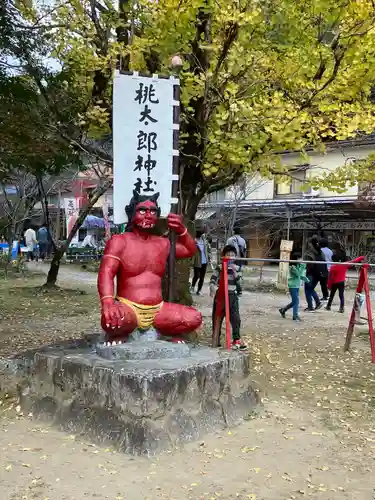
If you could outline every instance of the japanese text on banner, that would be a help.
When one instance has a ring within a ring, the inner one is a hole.
[[[174,157],[176,153],[174,146],[174,132],[179,125],[174,123],[174,108],[178,106],[178,101],[174,101],[174,86],[178,84],[178,80],[171,78],[161,78],[136,74],[122,74],[118,73],[114,79],[113,136],[114,174],[114,224],[120,224],[126,221],[124,209],[132,197],[134,191],[141,195],[151,196],[159,192],[158,201],[162,216],[166,216],[170,211],[172,203],[177,203],[172,196],[172,182],[177,178],[173,173]]]

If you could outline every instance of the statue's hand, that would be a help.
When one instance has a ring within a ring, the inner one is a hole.
[[[168,226],[170,230],[174,231],[178,235],[180,235],[186,232],[186,229],[183,223],[182,218],[180,215],[170,213],[168,216]]]
[[[129,315],[131,312],[131,310],[129,314],[129,308],[123,304],[115,302],[103,304],[102,309],[102,315],[104,319],[104,323],[107,327],[112,329],[119,328],[125,325],[129,320]]]

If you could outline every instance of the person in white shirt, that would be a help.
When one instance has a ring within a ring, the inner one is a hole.
[[[87,234],[84,239],[82,243],[82,246],[83,248],[88,247],[93,248],[97,248],[97,245],[95,236],[92,234]]]
[[[211,249],[203,230],[196,230],[196,236],[195,240],[197,247],[197,251],[193,259],[193,267],[194,273],[191,287],[191,291],[194,292],[197,284],[197,295],[201,295],[201,291],[204,283],[204,281],[208,263],[209,265],[210,259]]]
[[[321,252],[323,253],[326,263],[327,261],[327,266],[328,270],[330,269],[332,261],[333,252],[328,246],[328,240],[325,238],[321,238],[320,243]]]
[[[25,240],[25,244],[27,248],[27,258],[28,262],[29,260],[34,261],[35,256],[34,251],[35,248],[37,243],[36,233],[34,229],[30,227],[25,231],[24,236]]]
[[[319,244],[322,256],[327,263],[327,272],[325,277],[324,273],[321,279],[320,278],[320,282],[322,293],[322,300],[328,300],[328,289],[327,285],[328,279],[328,274],[331,266],[332,260],[333,252],[328,246],[328,240],[324,237],[320,239]]]

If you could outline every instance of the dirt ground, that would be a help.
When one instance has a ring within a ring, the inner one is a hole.
[[[78,436],[69,435],[20,413],[17,403],[3,394],[0,409],[0,468],[1,500],[35,499],[66,500],[97,499],[176,499],[222,499],[285,500],[301,498],[375,500],[375,423],[375,374],[371,359],[366,327],[359,327],[350,353],[342,353],[352,294],[347,295],[347,314],[323,311],[302,314],[304,320],[301,324],[280,318],[277,308],[286,303],[287,297],[279,294],[246,292],[241,300],[243,336],[249,344],[255,385],[261,393],[263,405],[238,427],[221,431],[200,441],[152,458],[129,457],[84,441]],[[63,271],[61,285],[84,288],[86,295],[75,292],[54,293],[51,297],[37,293],[36,285],[42,282],[40,278],[0,284],[0,356],[64,338],[73,338],[98,328],[98,304],[94,283]],[[204,314],[208,333],[211,302],[207,294],[197,299],[197,305]],[[209,337],[202,332],[202,342]]]

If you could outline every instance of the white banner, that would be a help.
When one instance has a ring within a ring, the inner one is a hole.
[[[79,215],[79,207],[77,198],[64,198],[64,204],[66,220],[67,238],[69,234]],[[78,230],[73,238],[71,243],[78,243]]]
[[[173,155],[179,155],[173,148],[173,130],[179,126],[173,125],[173,107],[178,104],[173,99],[173,86],[179,83],[176,78],[141,77],[136,73],[129,75],[117,73],[114,79],[113,98],[113,146],[114,168],[114,191],[113,195],[114,209],[114,224],[121,224],[126,222],[125,206],[130,202],[134,189],[142,195],[160,194],[158,201],[162,216],[166,216],[170,212],[172,200],[172,180],[179,178],[172,175],[173,161]]]
[[[108,240],[111,236],[110,226],[108,214],[109,210],[109,205],[107,196],[105,194],[104,201],[102,208],[104,222],[105,228],[105,239]]]

